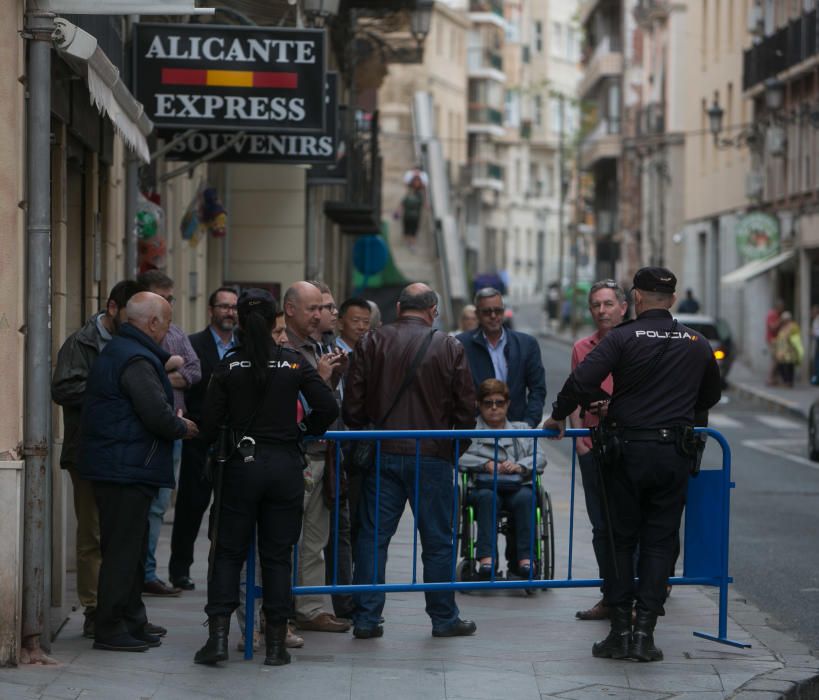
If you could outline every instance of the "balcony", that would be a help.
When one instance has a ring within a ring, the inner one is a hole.
[[[472,13],[492,13],[503,19],[504,15],[504,5],[503,0],[470,0],[469,7],[469,11]]]
[[[743,90],[749,90],[769,79],[814,57],[819,53],[819,41],[817,41],[817,12],[813,10],[792,21],[771,35],[767,36],[743,53]]]
[[[623,59],[621,43],[619,36],[606,36],[595,46],[593,51],[585,62],[585,69],[583,77],[578,86],[578,94],[581,98],[587,96],[599,81],[607,77],[615,77],[623,74]]]
[[[468,109],[467,132],[471,134],[486,134],[501,137],[505,136],[505,130],[503,126],[503,110],[486,105],[476,104],[470,104]]]
[[[490,162],[475,162],[471,164],[471,183],[473,188],[480,189],[490,189],[499,192],[503,191],[504,187],[504,168],[496,163]]]
[[[616,119],[605,119],[600,120],[594,128],[586,137],[581,144],[580,150],[581,162],[581,167],[588,170],[594,167],[599,161],[607,159],[618,159],[622,153],[622,143],[620,133],[620,122]]]
[[[468,76],[471,78],[487,78],[495,80],[499,82],[506,82],[506,76],[503,72],[503,57],[501,52],[481,47],[473,47],[468,49]]]

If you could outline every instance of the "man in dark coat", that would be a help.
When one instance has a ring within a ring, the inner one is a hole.
[[[173,440],[197,435],[197,424],[174,414],[172,389],[164,366],[170,356],[160,346],[171,322],[172,308],[160,295],[141,291],[130,299],[126,308],[128,322],[121,326],[120,333],[103,349],[89,374],[81,421],[81,435],[78,471],[81,477],[93,482],[99,515],[102,559],[99,578],[94,648],[115,651],[145,651],[151,646],[159,646],[164,629],[149,624],[141,596],[148,539],[148,511],[159,487],[173,488]]]
[[[545,372],[537,339],[527,334],[514,331],[503,327],[505,309],[501,292],[491,287],[478,290],[474,301],[477,311],[479,326],[477,330],[459,334],[457,338],[464,346],[476,389],[486,379],[495,378],[505,382],[509,388],[510,402],[507,416],[510,421],[524,421],[534,428],[542,421],[546,394]]]
[[[197,438],[183,442],[182,455],[171,540],[171,552],[169,564],[169,576],[171,585],[184,590],[194,590],[195,584],[189,575],[194,556],[194,547],[203,516],[211,501],[212,487],[204,472],[207,457],[208,445],[204,440]],[[201,422],[203,405],[211,375],[225,354],[235,346],[234,331],[236,326],[238,296],[234,289],[222,286],[211,294],[209,300],[209,325],[204,330],[189,336],[190,343],[199,359],[201,368],[201,380],[189,388],[185,394],[187,417],[196,422]]]

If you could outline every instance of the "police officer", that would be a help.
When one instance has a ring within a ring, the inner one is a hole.
[[[250,288],[238,299],[238,346],[228,353],[212,375],[203,411],[203,436],[212,443],[224,425],[228,427],[228,455],[221,483],[221,504],[215,538],[215,550],[206,608],[209,624],[209,639],[195,657],[195,663],[211,664],[228,659],[228,632],[231,614],[239,604],[239,576],[253,533],[257,525],[263,588],[263,608],[265,615],[266,665],[283,665],[291,661],[285,645],[291,603],[291,552],[300,535],[304,489],[303,466],[298,444],[301,429],[296,420],[296,405],[301,392],[311,409],[304,421],[304,429],[311,435],[321,435],[338,415],[338,408],[330,388],[298,353],[275,344],[271,336],[278,306],[268,291]]]
[[[586,405],[596,398],[601,382],[611,372],[615,384],[604,424],[607,432],[604,471],[614,536],[616,567],[609,567],[606,584],[611,593],[612,617],[609,637],[593,646],[595,657],[649,661],[662,660],[662,652],[654,645],[653,633],[658,615],[663,615],[668,574],[675,555],[689,474],[694,465],[697,444],[691,427],[707,424],[707,411],[720,399],[720,373],[707,339],[673,320],[669,310],[675,302],[676,277],[666,268],[646,267],[635,273],[632,289],[637,318],[614,327],[569,377],[553,405],[552,415],[542,426],[563,435],[566,417],[580,404]],[[638,583],[634,591],[632,561],[639,543]],[[632,604],[636,597],[636,618],[632,632]]]

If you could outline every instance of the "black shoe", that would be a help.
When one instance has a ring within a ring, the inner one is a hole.
[[[358,639],[370,639],[383,637],[384,631],[382,624],[377,626],[368,628],[354,627],[353,632],[353,636]]]
[[[83,630],[82,635],[84,638],[93,639],[95,638],[95,612],[85,612],[85,619],[83,625]]]
[[[265,632],[266,654],[264,664],[270,666],[277,666],[286,665],[291,662],[291,657],[286,646],[286,640],[288,629],[286,621],[278,624],[269,623],[265,625]]]
[[[607,637],[603,640],[594,644],[592,651],[594,657],[600,658],[624,659],[629,658],[629,647],[631,639],[631,620],[632,610],[631,605],[619,606],[611,608],[611,628]]]
[[[657,614],[638,608],[637,611],[635,624],[631,643],[629,647],[629,656],[634,659],[644,662],[658,661],[663,659],[663,654],[661,650],[654,645],[653,634],[657,618]]]
[[[195,655],[194,662],[200,664],[213,665],[220,661],[226,661],[228,658],[228,634],[230,622],[230,616],[226,615],[218,615],[208,617],[209,633],[209,637],[206,643]]]
[[[134,638],[144,642],[150,647],[153,648],[161,646],[161,639],[159,636],[151,634],[143,630],[144,631],[140,633],[136,633],[132,634]]]
[[[188,576],[182,576],[180,577],[171,577],[170,582],[173,587],[186,591],[195,590],[195,584],[193,580]]]
[[[100,639],[95,639],[93,646],[94,649],[113,651],[136,652],[143,652],[148,650],[149,644],[142,640],[138,639],[127,633],[124,633],[110,638]]]
[[[146,621],[143,631],[148,634],[154,635],[160,637],[164,637],[167,633],[167,629],[159,625],[156,625]]]
[[[476,632],[476,622],[469,620],[463,620],[459,618],[452,624],[444,629],[438,630],[433,628],[432,633],[432,637],[446,637],[469,636]]]

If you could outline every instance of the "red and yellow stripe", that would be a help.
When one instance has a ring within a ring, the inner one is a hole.
[[[285,72],[186,69],[170,68],[162,68],[161,75],[161,82],[165,85],[191,85],[215,87],[275,88],[294,89],[298,88],[298,74]]]

